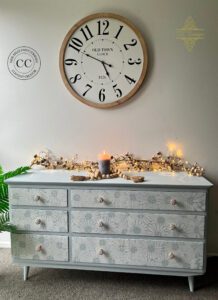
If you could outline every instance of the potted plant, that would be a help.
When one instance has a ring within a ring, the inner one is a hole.
[[[4,173],[2,168],[0,165],[0,232],[5,231],[11,232],[15,232],[16,231],[16,227],[12,224],[10,223],[9,210],[9,205],[8,188],[7,184],[5,182],[6,179],[25,173],[26,171],[30,169],[31,168],[27,166],[18,168],[15,170]]]

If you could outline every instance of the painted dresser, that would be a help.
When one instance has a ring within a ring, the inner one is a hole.
[[[13,262],[24,267],[24,280],[28,278],[29,267],[38,266],[52,268],[61,268],[153,274],[188,276],[190,290],[194,291],[194,276],[203,274],[206,269],[206,226],[208,189],[213,185],[204,178],[189,176],[185,173],[177,173],[173,175],[169,173],[157,173],[149,172],[143,173],[146,182],[136,184],[119,178],[96,181],[78,182],[71,182],[70,177],[74,172],[57,170],[51,171],[46,170],[42,171],[32,171],[8,180],[9,190],[11,222],[17,226],[18,232],[11,235]]]

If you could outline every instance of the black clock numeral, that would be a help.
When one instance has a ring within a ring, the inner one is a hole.
[[[137,40],[136,39],[132,39],[131,42],[132,43],[128,43],[124,44],[125,51],[126,50],[130,50],[128,49],[132,46],[135,46],[137,44]]]
[[[91,32],[89,27],[87,26],[89,25],[85,25],[83,29],[82,27],[80,30],[83,34],[86,40],[87,41],[93,37],[92,33]]]
[[[116,84],[112,86],[116,94],[116,95],[118,98],[122,96],[122,92],[118,87],[117,89],[117,84]]]
[[[96,23],[98,23],[98,35],[109,35],[109,31],[107,30],[109,26],[109,21],[107,20],[100,20]]]
[[[100,102],[104,102],[106,97],[105,94],[105,89],[101,89],[99,92],[99,100]]]
[[[69,58],[70,59],[65,59],[65,65],[71,66],[72,65],[77,65],[78,64],[77,60]]]
[[[121,31],[123,28],[123,26],[121,24],[120,27],[117,33],[114,37],[114,38],[118,39],[119,34],[120,36]]]
[[[87,93],[92,87],[90,84],[86,84],[85,88],[86,86],[87,88],[87,89],[83,94],[84,97]]]
[[[82,76],[80,74],[76,74],[76,75],[69,78],[71,83],[74,84],[79,80],[81,80]]]
[[[69,42],[69,47],[71,47],[77,51],[77,52],[81,52],[80,51],[83,45],[83,42],[79,39],[75,37],[73,39],[72,37],[70,44]]]
[[[129,84],[136,83],[136,80],[132,78],[131,79],[128,75],[124,75],[126,79]]]
[[[134,65],[134,64],[138,65],[141,64],[141,58],[136,59],[138,60],[134,60],[131,58],[128,59],[128,64],[130,65]]]

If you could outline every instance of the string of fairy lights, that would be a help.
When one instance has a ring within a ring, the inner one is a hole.
[[[128,171],[131,172],[144,172],[148,171],[159,172],[172,172],[172,174],[176,172],[185,172],[191,176],[202,176],[204,173],[204,169],[197,163],[192,164],[184,159],[178,151],[169,155],[165,155],[161,152],[159,152],[150,159],[142,159],[136,158],[135,154],[127,153],[123,155],[119,155],[111,156],[110,165],[110,173],[108,178],[113,178],[119,176],[124,176],[124,172]],[[99,177],[98,166],[98,161],[79,161],[77,155],[70,159],[65,159],[61,156],[57,157],[51,151],[48,150],[39,152],[39,154],[35,154],[31,163],[31,166],[40,166],[47,169],[61,169],[79,171],[87,171],[89,175],[92,179],[97,179],[97,173]]]

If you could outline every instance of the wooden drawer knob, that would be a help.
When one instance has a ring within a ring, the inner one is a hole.
[[[170,201],[171,205],[175,206],[177,204],[177,200],[175,199],[171,199]]]
[[[104,221],[99,221],[98,224],[99,227],[104,227],[106,225],[102,222]]]
[[[104,201],[105,201],[103,197],[99,197],[98,200],[99,203],[104,203]]]
[[[38,218],[35,220],[35,224],[40,225],[38,224],[42,224],[42,220]]]
[[[35,201],[40,201],[41,199],[42,198],[38,195],[37,194],[34,198]]]
[[[171,252],[168,254],[168,258],[171,259],[175,258],[175,256],[173,252]]]
[[[174,224],[170,224],[169,226],[170,230],[175,230],[176,229],[176,225]]]
[[[40,244],[41,245],[37,245],[35,249],[37,252],[41,252],[43,249],[42,245]]]
[[[101,248],[98,252],[99,255],[103,255],[104,254],[104,250],[102,249]]]

